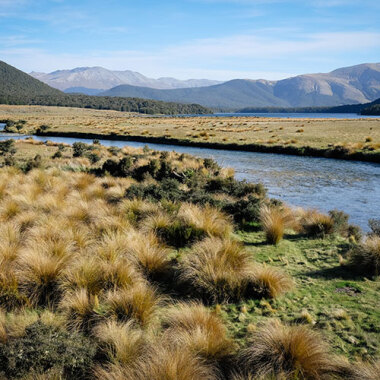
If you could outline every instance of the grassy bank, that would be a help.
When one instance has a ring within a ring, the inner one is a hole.
[[[294,119],[234,117],[230,118],[198,118],[144,117],[112,111],[103,111],[68,109],[53,107],[0,106],[0,119],[5,120],[26,120],[20,131],[26,133],[34,133],[39,130],[39,134],[112,139],[204,147],[220,149],[266,152],[339,158],[378,162],[380,158],[380,119]]]
[[[313,210],[292,209],[275,200],[268,199],[262,185],[236,181],[232,170],[221,168],[212,160],[195,158],[188,155],[143,149],[104,147],[96,143],[68,145],[30,141],[0,142],[0,379],[52,379],[255,380],[273,379],[300,380],[376,380],[379,368],[375,361],[380,359],[380,307],[379,300],[380,246],[379,225],[372,224],[373,236],[363,238],[359,229],[348,224],[346,216],[338,212],[323,214]]]

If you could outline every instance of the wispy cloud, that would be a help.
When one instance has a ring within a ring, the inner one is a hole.
[[[78,66],[102,66],[112,69],[132,69],[151,76],[164,76],[169,75],[183,78],[196,77],[207,77],[224,80],[238,77],[251,78],[279,79],[298,72],[277,71],[269,69],[265,71],[255,69],[257,61],[274,61],[281,62],[305,59],[312,61],[321,61],[320,51],[328,52],[330,61],[338,54],[354,50],[359,53],[364,49],[380,49],[380,33],[362,32],[340,33],[320,33],[304,36],[298,40],[258,37],[254,35],[242,35],[191,41],[180,45],[174,45],[153,51],[133,50],[101,50],[85,51],[80,54],[52,54],[41,49],[32,49],[12,48],[0,50],[0,54],[12,63],[30,71],[52,71],[59,68],[72,68]],[[231,60],[235,61],[244,60],[246,64],[236,69],[228,68]]]

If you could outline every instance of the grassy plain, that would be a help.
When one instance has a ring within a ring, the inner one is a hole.
[[[242,148],[255,149],[252,145],[269,149],[282,148],[282,153],[300,151],[306,147],[322,151],[321,155],[327,155],[326,151],[334,150],[337,155],[349,155],[356,152],[372,157],[380,155],[380,119],[311,119],[235,117],[224,118],[206,117],[149,117],[112,111],[31,106],[12,106],[0,105],[0,119],[23,120],[27,122],[23,130],[28,133],[32,133],[41,125],[49,126],[48,133],[82,133],[97,134],[101,136],[117,136],[130,138],[137,137],[144,137],[147,141],[159,138],[167,142],[184,141],[205,145],[215,143],[225,145],[231,144]]]
[[[380,284],[377,270],[380,266],[380,237],[370,238],[377,243],[368,254],[373,261],[369,269],[358,273],[349,263],[352,250],[362,252],[368,239],[360,243],[358,232],[340,219],[314,212],[293,210],[267,199],[261,187],[235,181],[231,170],[219,168],[214,162],[183,155],[130,148],[112,149],[97,144],[70,146],[32,141],[15,141],[13,147],[1,145],[0,180],[0,378],[46,379],[217,380],[333,380],[377,380],[379,365],[371,363],[380,359]],[[263,210],[270,216],[282,214],[283,218],[263,218]],[[277,238],[268,240],[275,233]]]

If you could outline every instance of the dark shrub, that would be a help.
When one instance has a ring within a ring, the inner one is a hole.
[[[59,149],[52,155],[52,159],[60,158],[62,157],[62,153],[60,149]]]
[[[129,199],[133,199],[137,198],[140,199],[144,199],[145,197],[145,186],[137,185],[134,184],[127,188],[125,193],[125,197]]]
[[[16,153],[16,149],[14,145],[15,141],[12,139],[8,139],[10,140],[0,141],[0,153],[3,154],[7,153],[12,155]]]
[[[33,169],[36,168],[40,167],[42,163],[42,158],[38,153],[33,159],[29,159],[26,163],[24,167],[21,169],[25,172],[28,172]]]
[[[212,169],[210,170],[216,171],[220,170],[220,166],[216,163],[216,161],[210,158],[205,158],[203,162],[204,167],[207,169]]]
[[[239,200],[238,201],[229,203],[223,206],[222,210],[228,214],[233,216],[235,222],[241,225],[252,222],[258,222],[259,220],[260,213],[261,199],[253,196],[248,196],[248,198]]]
[[[195,225],[188,223],[184,223],[183,221],[175,220],[170,224],[166,226],[157,228],[156,231],[158,237],[163,240],[167,244],[176,248],[181,248],[190,245],[196,241],[200,240],[206,236],[205,231],[196,227]]]
[[[161,160],[160,163],[160,167],[156,176],[157,180],[161,180],[165,178],[170,178],[173,172],[173,170],[170,162],[165,160]]]
[[[112,146],[108,148],[108,150],[111,154],[115,156],[120,152],[120,148],[113,146]]]
[[[100,160],[100,159],[99,155],[93,152],[92,152],[88,154],[87,157],[90,161],[93,165],[94,164]]]
[[[82,157],[88,150],[88,145],[84,143],[80,142],[76,142],[72,144],[73,152],[73,157]]]
[[[131,173],[129,172],[131,165],[132,167],[132,158],[129,156],[122,158],[119,162],[119,174],[121,177],[125,177],[129,175]]]
[[[353,225],[348,224],[349,215],[341,211],[335,209],[328,212],[333,221],[333,231],[345,237],[354,236],[355,240],[359,241],[361,239],[362,235],[360,227]]]
[[[27,327],[24,336],[9,341],[5,344],[0,344],[0,361],[2,364],[1,368],[3,372],[7,377],[12,378],[25,376],[30,371],[34,371],[43,373],[53,368],[58,369],[66,379],[86,379],[91,377],[91,369],[95,352],[95,347],[88,339],[76,333],[69,333],[54,327],[45,325],[39,321]]]
[[[370,219],[368,222],[368,224],[371,229],[370,235],[375,235],[380,236],[380,219]]]
[[[112,159],[109,159],[105,161],[102,166],[102,172],[104,173],[108,173],[113,176],[117,174],[118,170],[118,162]]]

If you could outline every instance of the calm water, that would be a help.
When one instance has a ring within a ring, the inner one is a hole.
[[[363,229],[368,230],[367,224],[368,218],[380,218],[380,165],[355,161],[348,161],[320,158],[249,152],[241,152],[156,144],[148,144],[136,142],[99,140],[104,146],[125,146],[142,147],[146,145],[153,149],[160,150],[172,150],[182,153],[186,153],[202,157],[210,157],[215,159],[220,165],[234,168],[238,179],[244,179],[255,183],[260,182],[264,184],[268,190],[270,196],[280,199],[294,206],[311,207],[326,211],[336,208],[350,214],[351,222],[360,225]],[[48,137],[50,141],[70,143],[77,141],[92,143],[91,139],[84,139],[57,137]],[[11,135],[1,134],[0,140],[9,139]],[[33,136],[35,140],[46,141],[46,137]],[[11,138],[25,138],[17,135]]]
[[[208,115],[187,115],[182,117],[196,116],[203,117],[256,117],[289,118],[309,118],[313,119],[324,118],[353,119],[368,118],[380,118],[380,116],[361,115],[353,113],[216,113]]]

